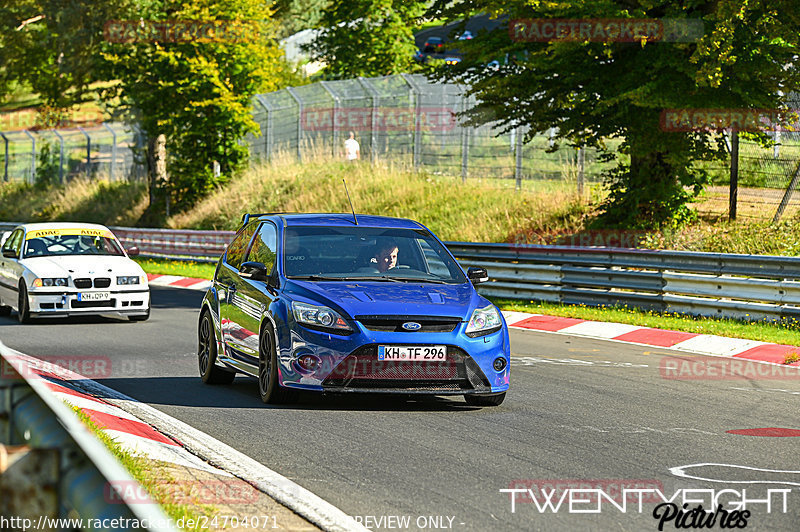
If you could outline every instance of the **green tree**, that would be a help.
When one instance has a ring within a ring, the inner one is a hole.
[[[623,140],[617,152],[604,154],[619,164],[606,176],[610,194],[602,207],[601,222],[611,226],[654,227],[679,224],[693,215],[687,205],[708,180],[706,174],[694,165],[695,161],[726,158],[720,134],[712,131],[666,132],[659,125],[663,109],[775,109],[781,105],[780,93],[798,89],[800,78],[797,62],[800,21],[795,0],[555,0],[546,2],[479,0],[464,3],[439,0],[429,13],[457,20],[479,10],[513,19],[679,19],[678,28],[692,20],[703,22],[702,36],[684,41],[593,42],[588,40],[521,42],[510,37],[508,23],[464,45],[465,60],[455,68],[443,71],[445,79],[466,83],[481,103],[465,115],[473,125],[498,120],[507,130],[520,125],[531,127],[528,137],[557,126],[559,142],[605,150],[604,140],[615,136]],[[495,72],[477,66],[502,55],[511,60]],[[768,137],[761,132],[754,136],[765,143]]]
[[[103,28],[109,20],[134,14],[146,0],[99,0],[91,2],[65,2],[61,0],[0,0],[0,29],[3,52],[0,56],[0,77],[25,84],[50,107],[64,109],[96,98],[90,87],[101,75],[98,67],[103,40]]]
[[[309,48],[314,60],[324,61],[330,77],[338,79],[353,78],[359,76],[379,76],[407,72],[414,68],[413,54],[416,49],[413,32],[425,10],[426,2],[399,0],[334,0],[325,11],[320,24],[322,33]]]
[[[182,39],[178,42],[168,39],[152,43],[152,39],[108,44],[104,56],[110,66],[111,77],[121,81],[114,91],[106,94],[107,100],[117,96],[130,112],[151,140],[163,133],[166,137],[170,203],[178,209],[186,208],[208,192],[240,171],[248,162],[248,146],[241,141],[247,133],[260,133],[252,117],[251,99],[256,93],[280,89],[292,75],[274,38],[274,27],[270,19],[270,3],[259,0],[231,0],[224,2],[209,0],[166,0],[152,5],[141,17],[145,20],[199,21],[223,21],[231,27],[247,28],[244,38]],[[213,161],[220,163],[221,177],[214,177]]]
[[[330,0],[277,0],[274,5],[275,12],[274,19],[280,24],[279,37],[284,38],[303,30],[317,28],[321,21],[325,10],[330,3]]]

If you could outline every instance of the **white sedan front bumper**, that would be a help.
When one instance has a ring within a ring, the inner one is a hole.
[[[54,316],[63,316],[95,314],[116,314],[126,316],[148,314],[150,306],[150,296],[149,287],[139,287],[127,290],[111,289],[89,289],[83,290],[70,288],[57,290],[51,287],[35,289],[30,289],[28,293],[30,315],[39,317]],[[102,299],[88,299],[101,295]]]

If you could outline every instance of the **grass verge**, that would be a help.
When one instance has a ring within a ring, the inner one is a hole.
[[[204,279],[211,279],[215,273],[216,263],[204,263],[192,261],[174,261],[163,259],[134,257],[134,260],[142,267],[145,272],[149,274],[172,275]]]
[[[164,486],[171,484],[170,479],[165,479],[164,474],[152,460],[133,455],[122,449],[118,443],[100,429],[87,415],[77,408],[73,408],[80,419],[109,450],[138,483],[142,485],[150,495],[162,508],[167,515],[176,522],[193,522],[199,524],[194,528],[184,528],[184,530],[200,530],[199,525],[202,521],[201,515],[188,506],[172,502],[172,494],[167,491]],[[213,506],[203,507],[204,515],[215,515]]]

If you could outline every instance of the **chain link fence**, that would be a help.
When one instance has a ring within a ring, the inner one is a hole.
[[[576,188],[582,194],[584,184],[600,185],[604,172],[617,163],[601,161],[597,149],[579,150],[562,145],[554,149],[553,134],[536,135],[530,142],[522,143],[526,130],[519,128],[499,135],[498,124],[490,123],[477,127],[462,127],[456,118],[457,113],[473,106],[475,102],[465,96],[465,88],[454,84],[430,83],[423,75],[404,75],[323,82],[256,96],[254,100],[254,115],[262,134],[248,137],[254,161],[267,160],[279,153],[289,153],[302,161],[321,155],[344,159],[344,142],[352,130],[359,141],[362,159],[389,160],[437,174],[488,181],[499,187],[519,188],[547,183]],[[771,218],[785,198],[787,215],[800,212],[800,198],[785,194],[800,166],[800,133],[782,131],[773,134],[777,144],[770,148],[763,148],[743,135],[739,146],[739,215],[743,217]],[[696,207],[705,214],[727,215],[730,174],[730,158],[726,161],[706,165],[712,180]],[[789,100],[789,108],[800,109],[800,100],[794,94]],[[615,150],[620,140],[608,139],[608,150]]]
[[[0,170],[4,182],[14,181],[63,183],[75,177],[95,178],[100,177],[111,180],[142,180],[146,178],[146,168],[143,136],[136,127],[118,123],[112,123],[89,127],[42,130],[28,130],[0,132]]]
[[[344,142],[352,130],[359,141],[362,160],[390,160],[436,174],[457,176],[463,179],[495,179],[500,186],[519,187],[532,180],[554,180],[567,183],[599,182],[605,166],[598,162],[595,151],[564,148],[548,154],[551,140],[547,135],[538,136],[531,142],[523,144],[524,129],[520,128],[501,134],[497,124],[490,123],[477,127],[462,127],[455,116],[476,103],[465,96],[463,87],[455,84],[430,83],[423,75],[403,75],[322,82],[257,96],[254,100],[254,116],[261,129],[261,136],[248,136],[253,161],[267,160],[279,153],[292,153],[300,160],[322,155],[344,159]]]
[[[573,189],[582,195],[584,185],[595,186],[601,184],[604,172],[616,163],[602,161],[596,149],[577,150],[564,145],[555,148],[552,134],[540,134],[523,144],[526,129],[518,128],[501,134],[497,124],[491,122],[478,127],[463,127],[456,117],[458,113],[472,107],[476,102],[465,95],[464,87],[454,84],[431,83],[423,75],[404,75],[322,82],[255,96],[252,110],[262,134],[247,136],[253,164],[287,153],[301,161],[321,157],[344,160],[344,142],[352,131],[359,142],[362,160],[387,161],[462,180],[477,179],[492,186],[513,188],[554,187]],[[112,180],[142,180],[146,178],[145,139],[136,127],[113,122],[92,127],[52,130],[0,132],[0,170],[4,181],[63,182],[77,176],[106,178]],[[738,215],[743,218],[776,219],[800,214],[800,197],[793,192],[800,181],[800,133],[791,131],[771,132],[776,145],[764,149],[742,132],[739,144]],[[702,214],[724,216],[729,212],[730,156],[727,161],[705,165],[712,179],[696,206]],[[800,110],[800,96],[793,94],[787,98],[787,107]],[[608,149],[614,150],[619,140],[608,139]]]

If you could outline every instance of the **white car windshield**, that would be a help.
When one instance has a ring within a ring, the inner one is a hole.
[[[29,239],[25,241],[24,258],[47,256],[72,255],[106,255],[121,256],[125,254],[114,239],[102,236],[76,235],[53,235]]]

